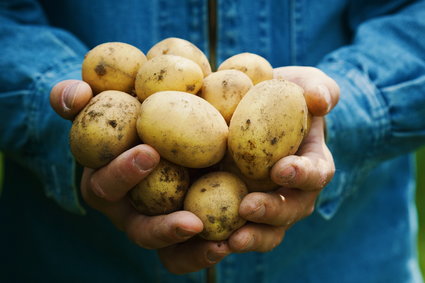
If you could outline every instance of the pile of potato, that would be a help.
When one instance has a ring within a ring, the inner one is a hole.
[[[100,44],[87,53],[82,66],[82,77],[93,89],[95,96],[74,120],[70,133],[70,144],[72,152],[78,162],[87,167],[94,168],[102,167],[126,150],[140,143],[149,144],[159,152],[161,161],[151,174],[129,192],[130,199],[137,210],[146,215],[160,215],[183,209],[193,212],[204,222],[204,230],[200,235],[209,240],[223,240],[246,222],[237,214],[241,200],[248,192],[273,190],[278,186],[269,178],[269,172],[275,162],[285,156],[295,153],[308,129],[308,112],[302,88],[285,80],[273,79],[273,68],[263,57],[250,53],[241,53],[227,59],[213,73],[206,55],[190,42],[177,38],[168,38],[155,45],[145,54],[135,47],[125,43],[113,42]]]

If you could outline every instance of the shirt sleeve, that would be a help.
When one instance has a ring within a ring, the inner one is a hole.
[[[335,160],[336,168],[335,177],[319,196],[317,207],[320,214],[326,218],[331,218],[346,197],[356,190],[372,168],[384,161],[413,151],[425,143],[425,39],[422,35],[425,30],[425,1],[417,1],[413,4],[404,5],[399,9],[385,15],[371,17],[362,21],[358,18],[371,14],[370,10],[366,11],[356,10],[350,16],[354,34],[353,44],[341,48],[326,56],[318,66],[338,83],[341,89],[340,101],[333,111],[326,117],[327,129],[327,141]]]
[[[38,2],[29,0],[13,1],[6,0],[0,3],[0,77],[0,150],[4,152],[6,157],[12,159],[33,172],[42,182],[47,196],[52,198],[66,210],[77,213],[83,213],[83,209],[79,202],[74,180],[76,171],[76,165],[69,149],[68,134],[71,123],[59,117],[51,108],[49,98],[51,88],[58,82],[65,79],[81,79],[81,64],[87,49],[82,43],[69,33],[49,26],[41,8]]]

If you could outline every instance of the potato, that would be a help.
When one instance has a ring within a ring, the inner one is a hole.
[[[307,115],[308,111],[304,97],[302,88],[295,84],[284,80],[274,79],[262,82],[256,85],[242,98],[233,115],[229,126],[228,149],[238,167],[245,176],[252,179],[266,179],[269,175],[269,171],[277,160],[296,152],[303,138],[307,125]]]
[[[262,81],[269,80],[273,78],[273,69],[269,62],[264,58],[256,54],[246,52],[235,55],[229,58],[220,64],[218,71],[222,70],[231,69],[235,69],[243,72],[248,75],[251,79],[254,85],[255,85]]]
[[[241,99],[245,94],[253,85],[251,79],[243,72],[236,70],[224,70],[212,73],[203,80],[200,96],[212,104],[222,114],[228,124],[236,107]]]
[[[181,166],[172,163],[162,158],[159,163],[152,172],[132,189],[129,193],[130,200],[136,210],[143,214],[151,216],[170,213],[183,208],[184,198],[189,187],[189,174],[187,169]]]
[[[196,94],[202,86],[203,74],[201,68],[196,63],[189,59],[180,56],[172,55],[160,55],[149,60],[142,66],[136,76],[135,87],[136,93],[140,101],[144,100],[149,96],[156,92],[169,90],[180,91]]]
[[[162,157],[174,163],[191,168],[202,168],[210,166],[219,162],[226,150],[226,143],[228,132],[228,127],[224,119],[218,111],[213,106],[203,99],[199,97],[188,93],[176,91],[165,91],[158,92],[148,97],[142,104],[140,115],[137,121],[137,130],[141,139],[146,143],[154,147]]]
[[[235,163],[232,157],[228,151],[220,162],[219,165],[219,171],[224,171],[229,172],[235,175],[241,179],[245,184],[249,192],[263,192],[272,191],[278,188],[280,186],[273,182],[269,176],[265,179],[254,180],[247,177],[242,173]]]
[[[184,209],[193,213],[200,218],[204,225],[204,229],[199,235],[206,240],[219,241],[226,240],[231,234],[231,233],[245,224],[247,221],[239,216],[239,207],[243,198],[248,192],[244,183],[237,177],[229,172],[213,172],[203,176],[193,183],[187,193],[184,203]]]
[[[98,168],[105,165],[120,154],[135,145],[140,141],[136,129],[136,122],[141,106],[140,102],[134,97],[126,93],[119,91],[110,90],[102,92],[91,99],[84,109],[79,113],[73,122],[70,132],[70,143],[71,151],[79,163],[85,167],[94,168]]]
[[[86,55],[82,65],[82,77],[91,87],[95,94],[107,90],[117,90],[133,94],[136,75],[139,69],[147,60],[145,54],[137,48],[128,44],[120,42],[108,42],[97,46],[88,52]]]
[[[198,64],[202,70],[204,77],[208,76],[211,72],[211,67],[207,57],[199,48],[190,42],[186,40],[179,38],[174,37],[170,37],[163,40],[154,45],[148,52],[146,55],[149,60],[157,56],[168,54],[181,56],[191,60]]]

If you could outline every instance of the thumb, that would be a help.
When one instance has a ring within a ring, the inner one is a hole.
[[[64,80],[55,85],[52,89],[50,93],[50,103],[52,107],[62,118],[66,119],[71,120],[83,109],[93,96],[92,91],[90,87],[86,82],[78,80]]]

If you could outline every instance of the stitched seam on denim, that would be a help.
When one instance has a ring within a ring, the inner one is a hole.
[[[302,63],[302,58],[303,50],[301,50],[303,46],[302,42],[303,36],[302,13],[302,11],[303,5],[307,5],[303,3],[302,4],[302,0],[293,0],[294,5],[293,12],[293,28],[292,32],[293,34],[293,51],[292,49],[293,56],[292,61],[293,59],[292,65],[299,65],[301,61]]]
[[[219,28],[221,24],[226,27],[225,31],[220,28],[218,29],[217,38],[218,42],[217,47],[218,47],[217,54],[217,60],[226,59],[236,54],[236,45],[238,33],[236,32],[236,28],[238,21],[239,23],[237,8],[240,4],[237,0],[232,1],[230,0],[226,0],[222,1],[218,1],[219,8],[218,11],[218,22]],[[219,46],[221,42],[225,48]]]
[[[203,48],[205,47],[200,45],[201,41],[203,46],[204,44],[203,35],[202,31],[203,31],[202,27],[205,27],[205,13],[203,13],[203,8],[202,3],[198,0],[190,0],[188,6],[189,4],[189,28],[190,26],[189,41],[191,42],[197,46],[201,49],[205,49]],[[200,17],[202,14],[202,18]]]
[[[157,22],[159,26],[159,36],[158,40],[162,39],[168,32],[170,28],[171,22],[170,20],[173,16],[170,11],[168,7],[167,2],[166,0],[159,0],[158,3],[158,9],[155,9],[159,11],[158,16],[157,14],[158,18]]]
[[[258,41],[259,39],[259,51],[260,55],[267,58],[271,52],[270,45],[271,47],[270,41],[271,37],[270,33],[270,29],[271,25],[269,21],[270,21],[271,17],[268,17],[268,11],[270,10],[270,6],[268,5],[272,1],[261,0],[259,4],[260,9],[258,11],[258,27],[259,31],[258,32],[259,36]]]
[[[295,53],[296,47],[296,38],[295,25],[296,27],[295,18],[295,1],[297,0],[290,0],[289,3],[289,11],[290,9],[289,16],[289,28],[290,36],[289,34],[288,38],[290,41],[290,51],[289,49],[290,55],[290,63],[291,65],[295,65],[296,59],[296,51]]]

